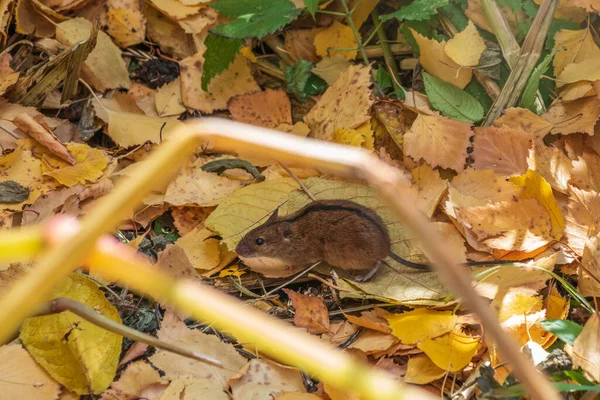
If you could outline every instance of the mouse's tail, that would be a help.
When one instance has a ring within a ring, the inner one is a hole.
[[[432,269],[431,265],[427,264],[416,263],[405,259],[390,251],[389,256],[395,261],[401,264],[410,268],[428,271],[431,271]]]

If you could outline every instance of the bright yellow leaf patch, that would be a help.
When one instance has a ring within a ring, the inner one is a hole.
[[[435,338],[450,332],[456,324],[457,316],[448,311],[437,311],[422,308],[400,314],[390,315],[386,317],[392,330],[392,334],[401,340],[404,344],[413,344],[422,342],[428,339]]]
[[[315,36],[314,43],[317,55],[324,57],[339,54],[343,55],[348,60],[352,60],[356,58],[358,45],[352,29],[346,25],[336,21],[334,21],[329,27],[321,31]],[[354,50],[334,50],[329,48],[354,48]]]
[[[73,143],[67,143],[66,146],[76,162],[75,166],[48,154],[42,158],[42,169],[43,175],[52,177],[65,186],[70,187],[78,183],[92,183],[102,176],[104,170],[109,163],[109,159],[105,152],[91,147],[85,144]]]
[[[469,67],[478,66],[481,55],[486,48],[483,38],[480,36],[473,22],[469,20],[467,27],[448,41],[444,49],[446,55],[452,59],[456,63],[462,66]]]

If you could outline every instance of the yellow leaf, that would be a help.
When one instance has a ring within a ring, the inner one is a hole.
[[[286,201],[289,193],[294,190],[298,189],[298,184],[291,178],[282,178],[248,186],[237,190],[231,195],[220,203],[218,207],[212,212],[205,222],[207,228],[217,232],[223,237],[223,241],[229,249],[233,250],[246,232],[255,227],[256,222],[264,223],[272,211]]]
[[[220,262],[219,240],[215,238],[208,239],[210,236],[214,236],[212,232],[200,225],[190,232],[176,241],[176,245],[183,249],[188,259],[192,264],[194,268],[202,270],[209,270],[215,268]]]
[[[134,2],[130,3],[130,8],[119,8],[109,7],[107,12],[108,26],[106,32],[113,37],[116,44],[123,48],[135,45],[143,42],[146,34],[146,20],[139,7],[139,3]]]
[[[181,98],[181,86],[180,79],[178,78],[158,89],[155,96],[155,104],[158,115],[162,117],[167,116],[177,116],[186,111]]]
[[[24,204],[31,204],[41,196],[53,190],[58,186],[55,180],[51,178],[43,176],[42,171],[41,162],[33,156],[33,151],[37,144],[31,139],[19,139],[17,142],[17,148],[11,153],[0,157],[0,180],[14,181],[25,187],[28,187],[30,191],[28,198],[20,203],[0,203],[1,209],[16,210],[21,210]]]
[[[81,75],[84,80],[94,88],[101,92],[104,92],[109,89],[124,88],[129,88],[131,84],[125,63],[121,56],[121,52],[108,35],[100,31],[97,38],[97,44],[95,48],[86,59],[83,64]],[[56,39],[62,44],[70,47],[75,45],[79,41],[89,38],[92,27],[92,23],[83,18],[75,18],[63,22],[57,25],[56,34]]]
[[[552,128],[552,124],[527,109],[511,107],[505,110],[504,115],[494,121],[495,126],[500,127],[506,125],[512,128],[519,128],[527,132],[535,134],[535,137],[542,138],[548,134]]]
[[[69,312],[64,312],[59,314],[30,318],[24,322],[20,336],[22,342],[33,357],[52,377],[70,390],[80,395],[102,393],[111,383],[115,375],[121,350],[122,336],[107,331]],[[53,293],[53,297],[66,297],[84,304],[116,322],[121,322],[118,312],[106,299],[103,293],[92,280],[80,274],[74,274],[62,281]]]
[[[346,60],[344,56],[340,54],[337,54],[330,57],[325,57],[315,65],[311,72],[318,76],[327,82],[328,85],[333,85],[343,71],[344,72],[352,64]]]
[[[161,118],[122,112],[108,112],[108,134],[120,147],[129,147],[147,142],[158,143],[167,138],[176,129],[182,125],[182,122],[175,119]]]
[[[566,223],[565,234],[568,240],[569,245],[578,255],[584,255],[584,248],[590,236],[595,235],[598,230],[598,215],[600,215],[600,194],[595,191],[582,190],[574,186],[570,186],[571,195],[569,196],[568,207],[568,213],[566,217]]]
[[[582,132],[594,137],[594,129],[600,113],[600,99],[596,96],[592,97],[586,97],[571,101],[562,101],[560,100],[554,101],[546,113],[542,115],[543,119],[549,122],[553,125],[551,132],[553,134],[568,134]]]
[[[429,39],[419,34],[411,28],[412,33],[419,46],[420,51],[420,55],[419,59],[424,69],[429,73],[444,81],[452,84],[462,89],[469,83],[472,77],[472,70],[467,68],[462,68],[451,59],[445,52],[446,41],[438,42],[433,39]]]
[[[372,127],[371,121],[368,121],[356,128],[356,131],[362,135],[366,139],[362,145],[363,148],[373,151],[374,149],[374,133]]]
[[[42,159],[42,169],[43,175],[52,177],[65,186],[70,187],[78,183],[90,183],[94,182],[103,175],[103,171],[108,164],[109,159],[104,151],[92,148],[86,144],[72,143],[67,143],[66,147],[74,158],[77,164],[72,165],[55,157],[48,155]]]
[[[350,9],[353,9],[352,15],[352,19],[355,25],[357,32],[361,27],[363,23],[364,23],[380,1],[381,0],[357,0],[350,6],[349,4]]]
[[[593,59],[600,56],[600,49],[593,39],[589,26],[587,28],[579,30],[568,30],[564,29],[557,32],[554,37],[555,42],[553,50],[562,49],[557,52],[553,61],[555,75],[558,77],[569,64],[579,63],[587,59]]]
[[[573,364],[575,368],[580,367],[582,368],[586,376],[595,381],[600,381],[600,320],[597,313],[593,313],[589,319],[585,324],[583,329],[579,335],[574,341],[572,353]]]
[[[471,20],[469,20],[467,27],[462,31],[457,34],[451,39],[447,43],[444,49],[445,53],[456,63],[462,66],[469,67],[478,66],[481,55],[486,48],[483,38],[480,36],[475,26]]]
[[[239,266],[235,265],[236,266],[229,267],[220,271],[219,274],[219,278],[221,278],[229,276],[239,277],[245,274],[247,272],[242,270],[241,269],[240,271]]]
[[[405,383],[417,384],[421,384],[421,385],[429,383],[445,375],[446,371],[440,368],[427,356],[423,354],[419,354],[412,357],[408,361],[406,373],[403,379]]]
[[[418,208],[431,218],[439,203],[442,197],[445,193],[448,187],[448,182],[440,177],[439,171],[432,169],[428,164],[425,163],[415,168],[411,171],[414,184],[411,188]]]
[[[316,104],[303,119],[311,129],[311,136],[323,140],[332,140],[336,128],[344,128],[355,129],[370,120],[370,110],[372,103],[370,86],[371,86],[370,68],[361,66],[351,66],[343,72],[333,85],[329,87]]]
[[[365,136],[360,133],[355,129],[341,128],[337,128],[334,133],[333,141],[337,143],[350,145],[353,146],[362,147],[366,140]]]
[[[255,63],[256,61],[257,63],[257,59],[252,50],[250,47],[243,47],[240,49],[240,53],[250,61]]]
[[[293,125],[285,124],[281,124],[275,128],[280,131],[290,133],[302,137],[307,137],[310,132],[310,129],[306,123],[302,122],[298,122]]]
[[[186,58],[194,53],[193,44],[189,42],[189,37],[181,26],[167,18],[154,7],[145,7],[144,13],[147,19],[147,35],[149,39],[158,44],[161,50],[166,54],[171,54],[175,57],[180,58]]]
[[[566,194],[568,190],[569,181],[571,177],[573,167],[573,163],[564,152],[563,150],[555,147],[546,146],[541,140],[537,140],[534,144],[529,153],[528,162],[529,169],[538,172],[550,185],[553,189]]]
[[[464,169],[467,153],[467,149],[471,144],[469,139],[472,136],[471,125],[465,122],[452,120],[444,117],[419,114],[411,128],[404,136],[404,153],[412,158],[416,161],[423,159],[433,167],[440,166],[444,168],[450,168],[459,172]]]
[[[405,344],[414,344],[443,335],[453,330],[458,317],[449,311],[435,311],[422,308],[400,314],[393,314],[386,317],[392,330],[392,334],[398,338]]]
[[[566,224],[559,206],[553,194],[552,188],[544,179],[544,178],[535,171],[529,170],[524,175],[511,177],[510,181],[524,188],[523,192],[520,195],[521,198],[526,199],[534,198],[545,208],[550,216],[552,227],[552,235],[557,241],[561,238]]]
[[[108,399],[142,398],[147,397],[147,391],[156,390],[161,387],[166,387],[169,381],[161,377],[159,372],[155,369],[146,361],[135,361],[127,366],[127,367],[121,374],[118,380],[112,383],[110,388],[104,393],[102,397]]]
[[[316,54],[322,57],[331,56],[337,54],[341,54],[348,60],[352,60],[356,58],[358,45],[352,29],[349,27],[335,20],[329,27],[316,34],[314,41],[316,52]],[[328,50],[331,48],[354,48],[354,50]]]
[[[458,329],[454,331],[446,334],[440,337],[432,339],[428,339],[416,345],[440,368],[452,372],[460,371],[467,366],[479,348],[479,339],[467,336]]]
[[[261,90],[252,75],[248,60],[243,55],[237,55],[234,60],[225,71],[214,77],[210,82],[208,86],[208,92],[204,91],[201,86],[202,75],[204,59],[200,52],[190,57],[185,58],[180,62],[181,68],[181,84],[182,100],[185,106],[210,114],[216,110],[226,109],[228,105],[228,101],[235,96],[255,92]]]
[[[57,399],[60,392],[60,385],[55,381],[38,365],[27,351],[19,344],[11,344],[0,347],[0,358],[4,366],[0,370],[0,389],[3,398],[10,399],[28,399],[51,400]]]
[[[600,296],[600,283],[595,279],[600,271],[600,237],[596,232],[589,238],[587,238],[589,232],[585,232],[586,236],[585,245],[581,262],[582,266],[578,270],[578,290],[583,296],[590,297],[595,297]],[[592,215],[596,216],[599,214],[594,214]],[[590,210],[593,212],[596,210]]]
[[[573,83],[581,80],[592,81],[600,80],[600,55],[594,58],[586,58],[583,62],[568,64],[564,69],[557,77],[557,82],[559,85],[566,83]]]
[[[203,6],[204,5],[195,5],[191,6],[182,4],[182,2],[177,0],[151,0],[150,4],[173,20],[178,20],[183,19],[190,16],[198,13]]]

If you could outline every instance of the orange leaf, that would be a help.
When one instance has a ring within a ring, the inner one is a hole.
[[[329,332],[329,318],[327,310],[321,298],[313,296],[309,296],[300,294],[288,289],[283,289],[290,299],[295,310],[294,323],[296,326],[304,328],[311,334],[317,334]]]

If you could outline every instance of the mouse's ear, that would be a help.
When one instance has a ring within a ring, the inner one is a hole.
[[[277,219],[278,217],[278,212],[279,208],[276,208],[266,222],[271,222]]]
[[[279,233],[285,238],[289,237],[290,236],[292,232],[291,225],[289,222],[282,222],[278,224],[277,223],[276,227]]]

